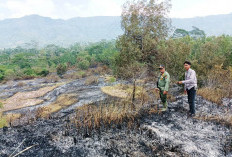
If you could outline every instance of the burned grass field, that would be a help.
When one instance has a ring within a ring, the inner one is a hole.
[[[153,91],[154,86],[152,82],[140,83],[136,87],[135,99],[132,104],[132,93],[133,84],[127,81],[108,81],[108,79],[103,77],[85,78],[67,82],[59,86],[39,97],[43,102],[41,104],[6,112],[6,114],[19,115],[9,124],[0,130],[0,150],[1,156],[17,155],[20,156],[121,156],[231,156],[231,124],[227,122],[229,119],[222,120],[222,118],[232,114],[228,112],[229,102],[219,106],[198,96],[196,101],[197,107],[197,113],[196,117],[191,118],[186,115],[188,110],[187,97],[179,94],[179,88],[174,85],[171,89],[169,98],[169,109],[166,113],[160,111],[158,94]],[[33,80],[38,83],[38,88],[33,87],[31,91],[40,90],[42,80]],[[124,92],[129,93],[123,98],[119,96]],[[10,89],[5,88],[5,98]],[[118,92],[111,92],[113,87]],[[7,96],[10,98],[15,94]],[[26,89],[27,84],[23,85]],[[214,119],[212,116],[218,117]]]

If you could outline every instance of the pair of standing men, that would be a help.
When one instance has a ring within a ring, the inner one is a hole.
[[[190,110],[189,113],[190,116],[194,116],[195,114],[195,98],[196,94],[197,84],[196,72],[192,69],[191,68],[191,62],[187,61],[184,62],[184,67],[186,71],[185,74],[185,80],[183,81],[179,81],[176,83],[180,84],[184,84],[184,88],[185,92],[188,96],[188,101]],[[170,76],[166,70],[165,71],[165,66],[161,65],[160,66],[159,68],[161,73],[160,74],[157,84],[157,88],[160,92],[160,94],[161,100],[163,104],[163,108],[162,111],[166,111],[168,106],[167,99],[167,95],[169,88],[170,80]]]

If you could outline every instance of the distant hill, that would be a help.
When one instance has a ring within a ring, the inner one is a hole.
[[[0,21],[0,48],[16,47],[25,43],[29,43],[33,40],[38,42],[40,46],[51,44],[55,44],[65,46],[72,44],[76,42],[95,42],[104,39],[108,40],[115,39],[122,33],[120,21],[120,17],[116,16],[85,17],[85,18],[78,17],[67,20],[56,19],[52,19],[47,17],[42,17],[38,15],[31,15],[20,18],[8,19]],[[226,15],[217,15],[202,17],[179,19],[176,18],[172,19],[172,25],[177,28],[182,28],[190,31],[192,26],[195,26],[205,31],[207,35],[216,35],[227,34],[232,35],[232,14],[228,14]]]
[[[232,35],[232,12],[231,14],[217,15],[213,15],[204,17],[188,18],[181,18],[183,19],[173,18],[172,21],[172,25],[177,28],[181,28],[187,30],[192,30],[192,26],[195,26],[202,30],[204,30],[207,35],[209,36],[214,35],[216,36],[224,34],[228,35]]]
[[[103,39],[109,40],[114,39],[122,32],[120,25],[120,17],[102,17],[74,18],[67,20],[56,19],[52,19],[47,17],[43,17],[36,15],[26,16],[21,18],[13,19],[8,19],[0,21],[0,48],[7,47],[14,47],[17,45],[21,45],[29,42],[33,40],[38,42],[40,45],[51,44],[55,44],[65,46],[69,45],[76,42],[92,42],[99,41]]]

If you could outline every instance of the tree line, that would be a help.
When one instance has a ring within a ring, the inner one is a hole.
[[[168,0],[160,2],[156,0],[139,0],[137,1],[129,1],[123,5],[121,26],[124,33],[115,40],[111,41],[104,41],[86,44],[81,44],[77,43],[66,48],[54,45],[49,45],[43,48],[29,47],[24,48],[20,47],[9,49],[0,50],[0,80],[4,80],[45,76],[50,72],[57,72],[62,75],[68,68],[75,68],[83,70],[90,68],[94,68],[100,65],[108,66],[112,70],[114,75],[121,78],[129,78],[133,77],[138,73],[142,73],[141,69],[148,68],[148,73],[152,75],[156,71],[159,64],[165,64],[169,73],[171,74],[173,80],[178,80],[184,77],[183,61],[189,60],[193,63],[193,67],[197,73],[200,86],[206,85],[208,77],[214,71],[215,67],[221,67],[222,70],[230,70],[232,65],[232,37],[227,35],[215,36],[207,36],[203,30],[193,26],[193,30],[189,31],[182,29],[177,29],[172,33],[171,22],[167,15],[171,6]]]
[[[67,48],[62,47],[55,45],[49,45],[45,47],[40,49],[36,48],[19,47],[0,50],[0,80],[25,79],[37,77],[42,77],[46,76],[51,72],[56,72],[61,75],[70,68],[74,68],[82,70],[87,70],[88,68],[92,68],[96,67],[100,64],[105,66],[112,67],[114,63],[114,58],[118,53],[115,45],[115,41],[102,41],[97,43],[81,44],[77,43]]]

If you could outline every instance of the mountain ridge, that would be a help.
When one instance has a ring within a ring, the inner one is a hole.
[[[76,17],[65,20],[63,19],[54,19],[49,17],[45,17],[33,14],[19,18],[16,18],[0,20],[0,48],[6,48],[20,46],[25,43],[29,43],[32,41],[37,41],[41,47],[48,44],[54,44],[62,46],[68,46],[76,42],[96,42],[102,40],[111,40],[116,38],[123,33],[120,25],[121,17],[119,16],[106,16],[84,17]],[[208,16],[191,18],[172,18],[172,26],[175,28],[179,28],[189,30],[191,30],[193,25],[205,31],[206,34],[210,36],[213,35],[217,36],[223,34],[232,35],[232,13],[230,14],[212,15]]]

